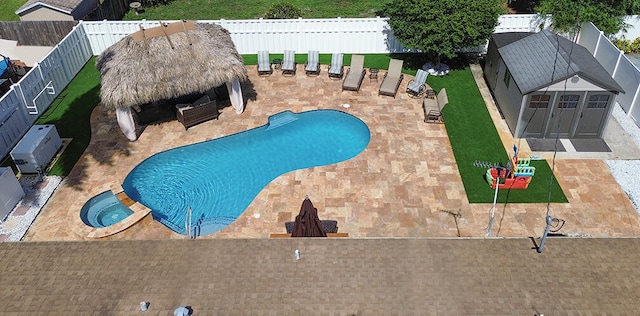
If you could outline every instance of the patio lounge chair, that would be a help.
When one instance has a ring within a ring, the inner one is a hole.
[[[291,75],[291,76],[295,75],[296,69],[295,55],[295,51],[291,50],[285,50],[284,52],[284,56],[282,64],[282,74],[285,75]]]
[[[346,90],[359,91],[361,85],[367,71],[364,68],[364,55],[352,55],[351,64],[348,70],[342,86],[342,90]]]
[[[415,78],[409,82],[406,91],[409,96],[415,98],[419,97],[423,95],[427,89],[430,89],[426,83],[427,78],[429,73],[421,69],[418,69]]]
[[[320,70],[319,53],[318,51],[309,51],[307,61],[305,65],[305,71],[306,75],[312,76],[316,76],[320,74]]]
[[[383,79],[382,83],[379,89],[379,95],[386,95],[395,97],[397,93],[399,87],[403,79],[402,68],[403,60],[391,59],[389,64],[389,68]]]
[[[435,99],[434,98],[424,97],[423,104],[425,119],[424,118],[425,123],[433,122],[434,123],[444,123],[443,115],[442,112],[444,108],[448,103],[448,97],[446,93],[446,89],[444,87],[437,95]]]
[[[269,52],[267,51],[258,51],[258,65],[257,72],[258,70],[258,75],[271,75],[273,71],[269,57]]]
[[[328,72],[329,78],[334,79],[342,79],[344,73],[343,58],[343,54],[341,53],[333,53],[332,56],[331,64],[330,64]]]

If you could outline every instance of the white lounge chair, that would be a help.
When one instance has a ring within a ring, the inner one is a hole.
[[[316,76],[320,74],[320,70],[319,53],[318,51],[309,51],[307,61],[305,65],[305,71],[306,75],[313,76],[311,75]]]
[[[257,72],[258,70],[258,75],[271,75],[273,71],[270,60],[268,51],[258,51],[258,65]]]
[[[343,77],[344,73],[343,58],[343,54],[341,53],[333,53],[331,63],[328,72],[329,77],[332,79],[340,79]]]
[[[426,83],[429,73],[421,69],[418,69],[415,78],[409,82],[407,88],[406,92],[411,97],[419,97],[424,94],[428,87]]]
[[[285,50],[282,65],[282,74],[285,75],[295,75],[296,69],[295,55],[295,51],[291,50]]]

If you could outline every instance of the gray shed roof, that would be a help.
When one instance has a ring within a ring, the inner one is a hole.
[[[39,6],[47,7],[53,10],[60,11],[67,14],[71,14],[71,13],[78,5],[85,0],[29,0],[23,5],[14,13],[18,14],[18,15],[26,11]]]
[[[526,94],[577,75],[613,93],[624,92],[620,85],[616,82],[586,48],[554,33],[548,30],[544,30],[538,33],[496,33],[492,37],[503,60],[510,72],[514,81],[522,93]]]

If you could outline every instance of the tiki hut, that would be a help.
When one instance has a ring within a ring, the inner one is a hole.
[[[131,109],[145,104],[178,98],[182,96],[206,92],[214,88],[226,84],[231,102],[237,113],[242,113],[244,106],[239,82],[247,80],[247,72],[242,60],[227,30],[215,24],[194,23],[193,21],[181,21],[146,29],[142,29],[124,38],[104,51],[96,60],[96,66],[101,76],[101,102],[104,106],[115,108],[119,124],[124,134],[132,141],[137,139],[135,124]]]

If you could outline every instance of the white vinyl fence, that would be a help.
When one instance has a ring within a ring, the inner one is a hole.
[[[317,50],[323,53],[393,53],[410,52],[395,39],[386,18],[377,17],[373,18],[299,19],[267,19],[245,20],[201,20],[200,23],[216,23],[229,31],[235,45],[240,54],[254,54],[261,50],[279,53],[292,49],[298,52],[306,52],[310,50]],[[99,55],[104,50],[122,38],[138,30],[141,26],[145,28],[157,26],[159,21],[121,21],[83,22],[88,37],[95,55]],[[534,13],[525,15],[503,15],[499,17],[498,25],[494,32],[498,33],[507,32],[538,32],[542,25],[549,25],[549,18],[542,18]]]
[[[50,53],[0,99],[0,157],[5,156],[12,149],[40,115],[44,112],[92,56],[98,55],[108,47],[142,27],[147,28],[157,26],[160,21],[81,21]],[[388,53],[409,52],[395,38],[385,18],[371,18],[300,19],[280,20],[261,19],[255,20],[232,20],[198,21],[204,23],[217,23],[228,30],[240,54],[255,54],[259,49],[281,54],[286,49],[292,49],[301,53],[311,50],[318,50],[323,53],[341,52],[346,53]],[[494,32],[538,32],[542,25],[549,25],[548,20],[531,13],[531,15],[502,15]]]
[[[40,115],[44,112],[79,71],[93,55],[90,44],[82,26],[78,25],[17,83],[11,86],[10,91],[3,96],[0,100],[0,157],[4,156],[12,149]]]
[[[587,48],[609,73],[621,86],[625,92],[618,95],[616,101],[622,108],[634,121],[636,125],[640,127],[640,96],[640,70],[625,56],[623,52],[613,45],[606,36],[591,23],[584,23],[581,28],[577,42],[581,45]]]

